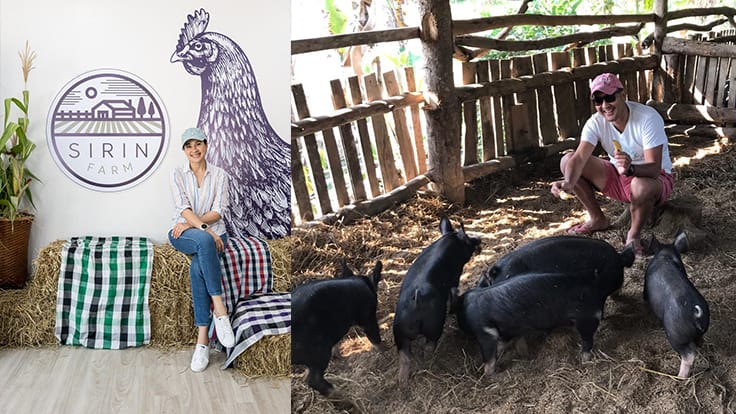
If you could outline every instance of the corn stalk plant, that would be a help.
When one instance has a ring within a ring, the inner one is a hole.
[[[27,202],[34,207],[30,186],[31,182],[38,179],[26,168],[26,162],[36,146],[27,136],[29,121],[28,113],[29,103],[29,93],[27,89],[28,76],[33,67],[36,56],[26,41],[25,50],[19,52],[24,80],[24,88],[22,92],[22,100],[12,97],[4,99],[4,118],[2,134],[0,138],[0,217],[9,219],[12,224],[21,212],[22,205]],[[14,108],[21,112],[16,122],[10,119]]]

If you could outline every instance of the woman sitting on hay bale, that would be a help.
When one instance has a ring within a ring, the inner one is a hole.
[[[175,224],[168,234],[170,243],[178,250],[185,254],[192,255],[190,275],[195,324],[198,328],[197,342],[190,366],[192,371],[199,372],[205,370],[209,362],[209,347],[208,328],[210,324],[210,304],[214,305],[215,328],[219,342],[228,349],[235,345],[234,335],[228,314],[222,298],[220,255],[224,250],[227,237],[225,226],[222,216],[228,204],[227,175],[222,169],[212,165],[207,165],[205,158],[207,147],[206,136],[199,128],[188,128],[182,135],[182,148],[188,160],[188,164],[176,168],[171,174],[171,187],[176,209]]]

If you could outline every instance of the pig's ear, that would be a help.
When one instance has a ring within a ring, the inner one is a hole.
[[[461,221],[459,224],[459,226],[458,233],[461,239],[463,239],[467,238],[467,234],[466,234],[464,229],[464,225]]]
[[[451,223],[449,219],[445,216],[441,217],[440,226],[441,234],[443,235],[454,231]]]
[[[341,265],[340,270],[337,277],[340,278],[350,277],[354,276],[354,275],[351,269],[349,268],[345,259],[341,259]]]
[[[674,242],[674,246],[676,250],[680,253],[683,253],[689,250],[689,244],[686,232],[684,231],[680,231],[677,235]]]
[[[371,282],[376,290],[377,290],[378,284],[381,278],[382,265],[382,261],[377,261],[377,262],[372,271],[372,274],[370,278]]]

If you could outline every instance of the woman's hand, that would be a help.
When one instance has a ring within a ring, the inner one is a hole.
[[[218,253],[222,253],[224,249],[224,244],[221,238],[221,237],[211,230],[208,229],[207,231],[213,238],[215,242]]]
[[[186,223],[176,223],[172,230],[172,234],[175,239],[178,239],[184,231],[192,227],[190,224]]]

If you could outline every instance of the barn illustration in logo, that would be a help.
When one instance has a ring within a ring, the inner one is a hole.
[[[47,137],[51,154],[57,164],[67,176],[82,186],[99,191],[120,191],[131,187],[146,179],[156,168],[162,159],[168,143],[168,117],[160,99],[151,87],[138,77],[128,72],[107,69],[84,73],[67,84],[52,103],[47,123]]]

